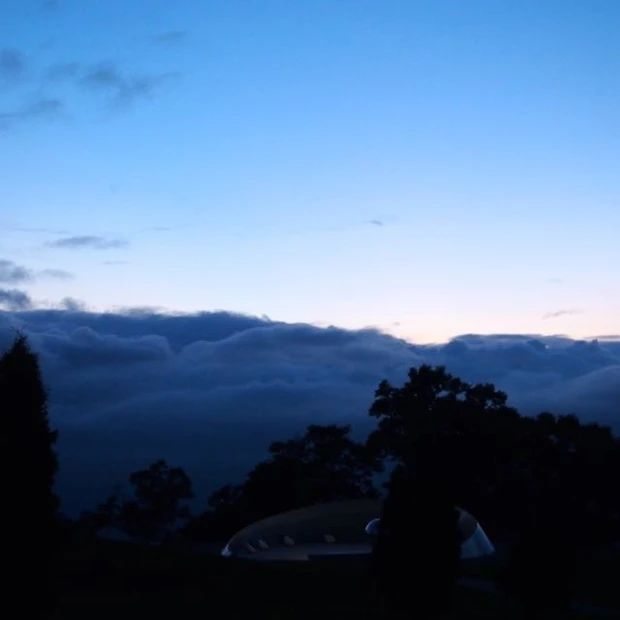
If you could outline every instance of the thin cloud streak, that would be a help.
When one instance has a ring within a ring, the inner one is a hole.
[[[85,249],[104,250],[125,248],[129,246],[129,242],[122,239],[106,238],[101,236],[91,235],[76,236],[66,237],[55,241],[49,242],[46,245],[53,248],[60,249],[65,249],[76,250]]]
[[[572,315],[579,314],[583,311],[575,309],[566,309],[548,313],[543,316],[543,320],[547,320]]]
[[[163,32],[156,35],[151,39],[154,44],[160,45],[164,45],[169,46],[178,44],[184,41],[187,37],[187,31],[183,30],[170,30],[172,31]]]
[[[57,63],[51,66],[46,72],[45,77],[52,81],[62,81],[76,78],[79,74],[82,65],[78,62],[63,62],[61,63]]]
[[[126,107],[141,99],[151,97],[164,84],[179,76],[177,72],[169,72],[157,74],[125,74],[114,62],[105,61],[91,66],[84,71],[83,75],[79,78],[78,83],[81,87],[92,92],[102,92],[108,96],[110,104],[114,107]]]
[[[40,98],[24,105],[17,109],[7,112],[0,112],[0,127],[5,129],[10,128],[18,124],[35,121],[52,121],[62,118],[66,116],[64,112],[65,106],[64,102],[57,98]]]
[[[68,271],[62,269],[58,269],[48,268],[50,269],[45,269],[38,273],[41,276],[61,280],[70,280],[75,278],[74,274]]]

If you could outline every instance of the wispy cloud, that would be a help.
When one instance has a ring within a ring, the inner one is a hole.
[[[81,67],[80,62],[60,62],[62,63],[57,63],[48,68],[45,74],[46,78],[53,81],[60,81],[78,78]]]
[[[58,269],[48,268],[50,269],[45,269],[38,273],[41,276],[55,279],[64,280],[69,280],[75,277],[72,273],[62,269]]]
[[[87,68],[78,81],[79,85],[88,91],[101,92],[107,95],[113,107],[125,107],[140,99],[151,97],[161,86],[179,75],[173,72],[154,74],[126,74],[113,63],[109,62],[103,62]]]
[[[7,112],[0,112],[0,128],[9,128],[17,124],[31,121],[44,120],[55,120],[64,116],[64,104],[60,99],[52,98],[42,98],[26,104],[17,109]]]
[[[160,33],[152,37],[152,42],[158,45],[175,45],[180,43],[184,41],[187,37],[187,31],[183,30],[171,30],[164,32]]]
[[[70,297],[66,297],[61,300],[60,305],[60,309],[72,312],[80,312],[87,311],[88,307],[86,303],[80,300]]]
[[[384,226],[384,222],[380,220],[376,219],[373,219],[369,221],[370,224],[374,226],[380,227]]]
[[[562,278],[554,277],[552,278],[547,278],[546,281],[549,284],[554,284],[554,285],[563,283],[563,279]]]
[[[10,311],[20,311],[32,309],[33,305],[32,299],[26,292],[16,289],[0,289],[0,306]]]
[[[58,62],[46,67],[32,66],[29,58],[20,49],[4,48],[0,51],[0,87],[5,88],[13,87],[20,88],[27,82],[34,87],[34,92],[43,93],[33,100],[28,100],[26,91],[21,94],[25,97],[22,104],[15,104],[13,108],[0,110],[0,129],[4,129],[15,124],[33,120],[53,120],[62,115],[66,117],[64,95],[62,99],[53,92],[48,91],[65,82],[86,91],[103,95],[105,102],[114,109],[124,108],[139,100],[151,98],[166,84],[180,75],[176,72],[145,73],[128,71],[109,61],[87,64],[74,60]],[[170,45],[183,39],[185,35],[181,30],[164,32],[156,37],[160,44]]]
[[[151,227],[147,227],[140,230],[140,232],[146,232],[144,233],[153,232],[170,232],[174,230],[179,227],[171,226],[153,226]]]
[[[107,260],[102,262],[103,265],[110,266],[115,266],[126,265],[130,263],[130,261],[122,260]]]
[[[46,246],[61,249],[70,249],[74,250],[85,249],[105,250],[112,249],[124,248],[129,245],[128,241],[121,239],[109,238],[93,235],[84,235],[82,236],[75,236],[65,237],[48,243]]]
[[[7,84],[13,83],[21,80],[25,76],[27,65],[25,55],[17,49],[7,48],[0,50],[0,82]]]
[[[544,320],[559,318],[563,316],[573,315],[578,314],[582,312],[581,310],[573,309],[564,309],[566,310],[561,310],[545,314],[543,317]]]
[[[40,4],[43,9],[48,11],[52,11],[56,10],[60,7],[60,3],[59,0],[41,0]]]
[[[62,269],[48,268],[38,271],[33,270],[7,259],[0,259],[0,283],[9,284],[24,284],[32,282],[40,277],[57,279],[62,280],[68,280],[74,278],[74,274]]]
[[[34,277],[32,271],[9,260],[4,259],[0,259],[0,283],[17,284],[32,281]]]

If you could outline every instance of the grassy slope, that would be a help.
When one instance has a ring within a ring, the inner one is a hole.
[[[145,612],[173,613],[177,619],[213,617],[220,619],[247,617],[250,613],[255,620],[266,618],[329,620],[333,618],[375,618],[366,565],[358,559],[348,564],[267,564],[208,556],[194,556],[158,549],[145,549],[122,543],[105,542],[65,554],[58,566],[59,620],[71,618],[109,618],[110,612],[122,618]],[[501,607],[501,600],[490,595],[462,589],[459,593],[455,618],[510,618],[509,612]]]
[[[611,550],[607,551],[594,550],[589,552],[584,552],[579,562],[575,598],[581,601],[620,610],[620,589],[618,585],[620,578],[620,552]],[[505,559],[504,555],[500,554],[469,565],[468,576],[491,580],[495,580]]]

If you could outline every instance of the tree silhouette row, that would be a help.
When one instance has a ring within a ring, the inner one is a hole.
[[[378,423],[365,442],[352,439],[350,425],[310,425],[303,435],[270,444],[268,459],[256,465],[242,482],[224,485],[210,496],[206,510],[191,516],[187,502],[194,497],[191,480],[183,470],[159,460],[145,470],[133,473],[129,480],[132,491],[127,495],[115,493],[94,510],[86,512],[72,531],[93,535],[105,528],[115,528],[141,543],[159,543],[180,538],[196,541],[222,541],[248,523],[283,511],[328,501],[378,496],[387,491],[375,565],[382,566],[377,583],[398,585],[389,596],[393,603],[405,584],[393,569],[413,549],[404,544],[414,522],[432,532],[428,540],[444,540],[443,551],[416,548],[427,578],[417,601],[447,599],[459,571],[454,505],[462,506],[475,515],[493,537],[513,543],[513,558],[503,576],[502,587],[531,607],[540,603],[544,595],[563,605],[579,547],[605,545],[619,538],[620,496],[614,491],[620,470],[620,442],[607,426],[581,423],[576,416],[542,413],[535,417],[524,416],[507,404],[507,396],[490,384],[468,384],[440,367],[423,366],[411,368],[402,387],[381,381],[368,412]],[[50,429],[45,391],[37,356],[21,333],[0,360],[0,390],[2,406],[3,489],[11,499],[11,510],[5,512],[5,531],[11,532],[12,545],[7,551],[14,566],[13,579],[45,593],[49,560],[59,539],[59,505],[53,489],[58,465],[54,447],[58,434]],[[31,602],[31,615],[43,614],[50,597],[44,595]]]

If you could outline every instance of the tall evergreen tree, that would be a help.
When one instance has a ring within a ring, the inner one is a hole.
[[[50,428],[47,404],[47,392],[43,383],[37,355],[31,350],[27,338],[20,333],[11,347],[0,359],[0,422],[1,486],[5,501],[2,512],[2,532],[5,538],[3,553],[8,579],[5,583],[8,595],[18,596],[17,608],[22,616],[45,617],[51,606],[50,561],[55,548],[58,520],[58,501],[53,489],[58,463],[54,447],[58,433]]]

